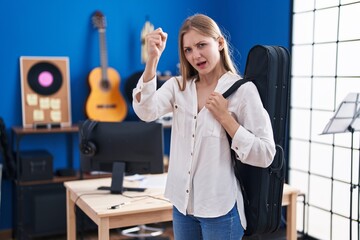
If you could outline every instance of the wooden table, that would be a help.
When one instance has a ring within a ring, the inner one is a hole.
[[[65,182],[66,192],[67,216],[67,240],[76,240],[76,225],[75,204],[98,225],[98,239],[105,240],[109,240],[109,230],[115,228],[168,221],[172,221],[172,206],[167,200],[163,198],[163,188],[149,188],[144,192],[125,192],[124,195],[134,197],[132,198],[125,197],[121,195],[111,194],[107,191],[101,191],[96,189],[100,186],[110,186],[111,178],[101,178],[97,179],[81,180]],[[285,183],[283,199],[283,206],[287,206],[287,239],[292,240],[297,240],[296,221],[296,199],[299,191]],[[124,181],[124,186],[132,187],[137,185],[133,182]],[[160,177],[164,175],[149,175],[146,177]],[[117,208],[111,210],[111,206],[117,206],[121,205]]]
[[[283,194],[282,205],[287,207],[287,214],[286,218],[287,220],[286,235],[288,240],[295,240],[297,239],[296,220],[296,214],[297,198],[300,191],[296,188],[290,186],[290,185],[286,184],[284,185]]]
[[[109,230],[115,228],[168,221],[172,221],[172,204],[167,201],[163,196],[164,188],[149,188],[144,192],[124,192],[123,195],[115,194],[110,194],[109,191],[97,190],[98,186],[110,186],[111,182],[111,178],[100,178],[96,179],[81,180],[65,182],[66,192],[67,218],[67,240],[76,240],[76,225],[75,204],[98,225],[98,239],[105,240],[109,240]],[[124,186],[130,187],[134,187],[139,183],[131,182],[124,180]],[[152,178],[166,177],[166,175],[158,174],[146,176]],[[110,208],[114,205],[114,209]],[[125,197],[125,195],[130,197]]]

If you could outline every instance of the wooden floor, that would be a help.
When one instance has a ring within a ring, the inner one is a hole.
[[[162,240],[174,240],[172,228],[172,223],[170,222],[165,222],[167,223],[155,224],[149,225],[149,226],[158,228],[162,228],[164,230],[163,234],[157,237],[145,238],[140,238],[128,237],[121,234],[122,229],[114,229],[110,230],[110,240],[133,240],[137,239],[141,240],[141,239]],[[89,231],[82,233],[78,232],[77,237],[78,240],[98,240],[97,230],[93,230],[95,231]],[[33,239],[35,240],[67,240],[66,235],[61,235],[59,236],[44,237],[38,238]]]
[[[142,239],[161,240],[174,240],[172,229],[172,227],[166,227],[168,228],[164,228],[164,233],[161,235],[157,237],[146,238],[142,238],[128,237],[121,234],[121,230],[123,229],[115,229],[110,231],[110,240],[129,240]],[[97,233],[97,232],[93,233],[88,233],[84,235],[83,240],[98,240]],[[77,238],[80,239],[82,238]]]
[[[165,222],[167,223],[154,224],[148,226],[156,227],[164,229],[164,233],[157,237],[144,238],[140,238],[128,237],[121,234],[122,229],[112,229],[110,232],[110,240],[174,240],[173,232],[172,227],[172,222]],[[286,229],[279,229],[276,233],[270,234],[262,236],[252,237],[243,238],[243,240],[286,240]],[[87,231],[82,233],[78,231],[77,238],[79,240],[98,240],[97,230]],[[33,240],[67,240],[66,235],[60,235],[56,236],[43,237],[33,238]],[[308,239],[298,235],[298,240],[303,240]],[[14,240],[11,238],[6,238],[2,240]]]
[[[110,240],[174,240],[174,238],[172,228],[170,224],[166,224],[164,228],[164,232],[161,236],[148,238],[141,238],[127,237],[122,235],[121,232],[122,229],[115,229],[111,230],[110,235]],[[284,229],[280,229],[275,233],[267,235],[248,238],[243,238],[243,240],[286,240],[286,230]],[[94,231],[90,232],[84,233],[82,237],[79,233],[77,239],[80,240],[98,240],[97,233],[97,231]],[[52,236],[53,237],[45,238],[36,238],[36,240],[66,240],[66,236],[60,236],[56,237]],[[298,240],[302,240],[306,239],[299,236],[298,235]]]

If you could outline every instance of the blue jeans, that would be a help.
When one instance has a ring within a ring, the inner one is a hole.
[[[237,209],[236,204],[226,215],[218,217],[212,218],[206,218],[196,217],[192,215],[184,215],[177,210],[176,207],[173,207],[173,222],[174,240],[179,240],[238,240],[242,239],[244,232]]]

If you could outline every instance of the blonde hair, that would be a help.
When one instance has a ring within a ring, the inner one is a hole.
[[[223,48],[220,52],[222,64],[226,70],[235,74],[239,73],[233,61],[232,57],[232,53],[226,38],[215,21],[209,17],[203,14],[196,14],[187,18],[180,29],[178,38],[179,44],[178,48],[180,61],[180,73],[182,77],[182,83],[179,83],[180,89],[182,92],[186,86],[186,82],[191,79],[198,77],[198,72],[191,65],[187,60],[183,48],[183,36],[191,30],[194,30],[205,36],[211,37],[215,39],[222,38],[224,43],[223,44]]]

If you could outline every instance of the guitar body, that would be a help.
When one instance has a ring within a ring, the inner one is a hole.
[[[119,90],[120,82],[120,75],[115,69],[108,67],[106,71],[107,71],[107,78],[105,82],[102,78],[102,69],[103,68],[99,67],[94,69],[90,72],[88,81],[90,86],[90,93],[86,102],[86,111],[87,117],[93,120],[100,121],[109,121],[107,122],[123,121],[127,114],[127,105],[125,100],[121,94]]]
[[[96,11],[92,18],[94,26],[99,29],[100,45],[101,67],[98,67],[92,70],[89,75],[88,80],[90,87],[90,93],[86,102],[85,111],[88,118],[97,121],[116,122],[123,121],[127,114],[127,104],[120,92],[119,85],[120,87],[120,75],[115,69],[108,67],[107,60],[107,54],[105,34],[105,24],[106,26],[105,16],[100,11]]]

